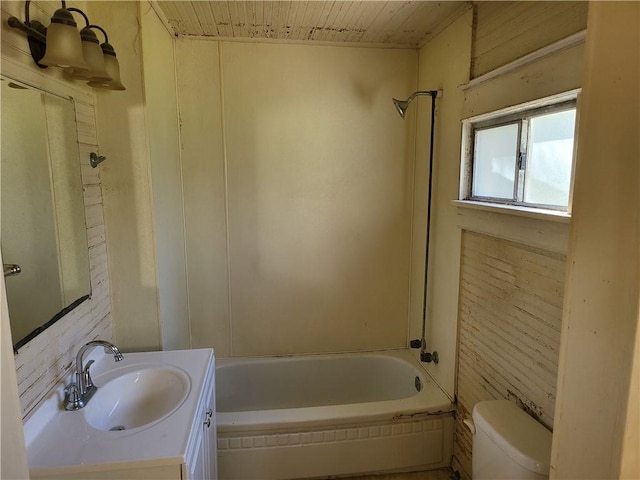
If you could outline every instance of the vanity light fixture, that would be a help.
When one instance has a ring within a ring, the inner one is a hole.
[[[105,59],[97,37],[91,28],[96,28],[102,31],[106,39],[106,34],[102,28],[95,25],[91,25],[87,16],[79,9],[71,7],[68,11],[76,12],[82,15],[87,25],[80,31],[80,35],[82,42],[82,51],[84,59],[88,65],[88,69],[81,69],[71,68],[66,70],[66,73],[73,78],[101,81],[108,81],[112,80],[107,71],[105,63]]]
[[[76,79],[86,79],[88,84],[95,88],[115,90],[126,90],[120,79],[119,66],[114,49],[110,44],[105,30],[98,26],[90,24],[88,17],[79,9],[71,7],[67,9],[65,0],[61,1],[62,8],[57,9],[48,28],[38,21],[31,21],[29,13],[30,0],[25,0],[25,22],[13,17],[8,18],[8,25],[26,33],[32,57],[39,67],[55,66],[63,69],[68,77]],[[82,15],[87,24],[79,33],[71,12],[76,12]],[[92,29],[99,29],[105,37],[105,43],[100,45],[97,37]]]

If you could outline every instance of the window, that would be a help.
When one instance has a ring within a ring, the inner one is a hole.
[[[464,121],[464,127],[466,147],[463,151],[463,176],[461,192],[461,199],[549,209],[566,210],[569,206],[574,150],[574,138],[576,118],[576,103],[575,98],[551,105],[529,107],[513,113],[513,109],[507,114],[494,114]]]

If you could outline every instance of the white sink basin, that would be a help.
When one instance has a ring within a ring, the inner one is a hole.
[[[189,377],[185,372],[177,368],[167,366],[157,367],[151,366],[146,368],[128,369],[122,372],[114,371],[109,375],[95,378],[94,382],[99,388],[84,409],[85,418],[88,424],[97,429],[115,431],[128,430],[150,425],[169,416],[183,403],[191,388]]]
[[[84,408],[74,411],[67,411],[63,409],[64,386],[72,380],[70,376],[60,383],[24,423],[24,430],[31,478],[81,478],[84,472],[113,469],[118,470],[121,466],[145,468],[168,465],[168,461],[176,460],[180,463],[187,457],[190,439],[208,372],[214,368],[214,357],[212,349],[125,353],[124,360],[116,363],[111,355],[104,355],[102,348],[95,348],[84,361],[96,360],[91,368],[97,391]],[[125,431],[109,431],[115,427],[124,427]],[[104,472],[104,478],[112,478]]]

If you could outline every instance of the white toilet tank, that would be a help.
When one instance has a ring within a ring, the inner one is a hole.
[[[477,403],[473,410],[473,420],[475,427],[475,433],[473,439],[472,466],[472,480],[525,479],[533,479],[540,480],[549,478],[552,434],[544,427],[511,402],[506,400],[492,400]]]

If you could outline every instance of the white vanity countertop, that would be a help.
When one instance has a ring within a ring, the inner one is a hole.
[[[97,387],[100,388],[100,377],[106,373],[110,375],[115,369],[125,369],[166,366],[183,370],[188,376],[191,383],[190,390],[183,402],[175,411],[161,421],[130,430],[116,431],[107,431],[94,428],[84,420],[84,409],[69,412],[62,409],[60,389],[56,390],[25,423],[25,434],[29,468],[33,476],[60,474],[98,469],[130,468],[136,466],[155,466],[184,463],[192,430],[202,419],[196,418],[197,408],[203,393],[204,383],[209,367],[213,368],[214,354],[212,349],[133,353],[125,353],[122,361],[115,363],[112,355],[103,353],[103,348],[97,347],[88,358],[97,359],[92,368],[92,376]]]

